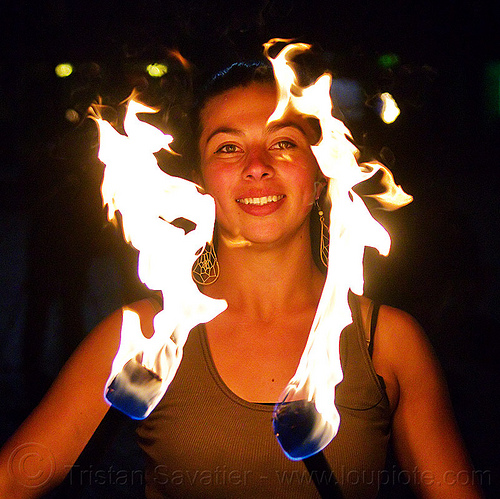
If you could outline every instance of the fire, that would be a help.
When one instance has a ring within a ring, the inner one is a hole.
[[[200,193],[195,184],[166,174],[158,167],[153,153],[163,148],[168,150],[172,137],[138,119],[136,114],[156,112],[131,99],[124,124],[127,136],[121,135],[107,122],[95,117],[100,131],[99,157],[106,165],[102,189],[103,201],[108,207],[108,219],[113,219],[117,210],[121,213],[124,236],[139,252],[139,276],[148,287],[163,292],[164,308],[154,319],[154,336],[147,340],[141,333],[139,317],[132,310],[124,309],[120,346],[106,386],[105,396],[108,401],[134,418],[144,418],[151,412],[164,394],[174,376],[182,358],[182,350],[190,330],[197,324],[209,321],[225,309],[226,302],[208,298],[199,292],[191,277],[191,269],[201,249],[212,240],[215,217],[215,203],[211,197]],[[343,377],[339,353],[339,340],[342,330],[353,321],[347,298],[349,290],[361,295],[363,291],[363,258],[365,246],[372,246],[385,256],[390,250],[390,237],[383,227],[372,217],[362,199],[354,192],[353,187],[381,171],[385,192],[374,196],[388,211],[407,204],[413,200],[396,184],[389,170],[377,162],[358,164],[358,149],[354,146],[350,132],[342,122],[332,117],[332,105],[330,97],[331,75],[325,74],[307,88],[301,88],[290,61],[296,55],[309,49],[309,45],[289,43],[275,58],[269,57],[269,50],[278,40],[272,40],[265,45],[266,53],[273,65],[278,87],[278,103],[268,122],[280,119],[290,108],[306,116],[318,118],[323,136],[312,148],[322,172],[328,178],[327,195],[330,207],[330,242],[328,271],[324,288],[305,348],[298,367],[275,408],[273,426],[280,445],[290,459],[303,459],[322,450],[336,435],[340,420],[335,404],[335,388]],[[197,228],[188,233],[172,224],[178,217],[191,220]],[[243,246],[247,241],[233,242]]]
[[[332,105],[330,96],[331,76],[324,73],[313,85],[301,89],[291,63],[294,56],[309,49],[309,45],[301,43],[286,45],[275,58],[268,57],[269,49],[280,40],[272,40],[265,45],[266,54],[273,65],[278,87],[278,101],[276,109],[269,121],[279,120],[286,111],[292,109],[306,116],[318,118],[323,136],[312,148],[322,172],[328,179],[327,197],[330,204],[330,237],[328,270],[325,284],[305,349],[296,372],[285,389],[275,408],[273,426],[279,442],[287,456],[292,459],[303,459],[322,450],[336,435],[340,422],[340,417],[334,403],[336,386],[343,378],[339,350],[339,341],[342,330],[353,321],[348,302],[349,289],[359,295],[363,293],[363,259],[365,246],[375,247],[382,255],[387,255],[390,248],[390,237],[384,228],[372,217],[362,199],[354,192],[353,187],[382,170],[385,192],[376,196],[385,209],[394,209],[411,202],[412,198],[396,185],[388,169],[376,162],[357,164],[358,149],[354,146],[350,132],[344,124],[332,116]]]
[[[209,195],[201,194],[194,183],[168,175],[159,168],[154,153],[162,149],[170,150],[171,136],[138,119],[137,113],[154,113],[155,110],[131,99],[124,122],[126,136],[119,133],[106,121],[96,117],[100,134],[99,158],[106,166],[101,190],[104,204],[108,206],[108,220],[114,219],[117,211],[121,214],[124,238],[139,250],[138,274],[141,280],[151,289],[162,291],[165,308],[154,318],[154,334],[149,340],[143,336],[137,314],[131,310],[124,309],[120,346],[112,365],[111,373],[106,384],[105,399],[133,418],[140,419],[147,417],[161,399],[174,376],[182,358],[183,347],[190,331],[197,324],[209,321],[228,306],[223,300],[213,300],[200,293],[191,276],[191,269],[200,252],[212,238],[215,219],[215,202]],[[192,221],[196,227],[188,233],[171,223],[180,218]]]

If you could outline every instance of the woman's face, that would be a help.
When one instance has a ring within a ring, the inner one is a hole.
[[[253,83],[248,86],[234,88],[209,100],[201,114],[202,131],[199,144],[200,148],[202,181],[206,190],[215,198],[219,234],[232,242],[271,243],[302,233],[309,233],[309,215],[313,202],[319,195],[321,187],[319,180],[323,178],[310,147],[314,131],[306,120],[295,114],[267,124],[268,119],[276,107],[276,91],[273,86]]]

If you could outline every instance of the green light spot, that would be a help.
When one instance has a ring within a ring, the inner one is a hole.
[[[389,53],[387,54],[381,55],[378,60],[378,64],[383,67],[386,68],[391,68],[395,66],[399,63],[399,56],[393,53]]]

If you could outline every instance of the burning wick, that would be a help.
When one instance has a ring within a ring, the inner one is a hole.
[[[301,88],[291,62],[296,55],[309,50],[310,46],[302,43],[286,45],[274,59],[268,56],[269,49],[282,40],[274,39],[265,44],[265,52],[272,63],[278,88],[278,101],[276,109],[268,122],[279,120],[289,109],[309,117],[316,117],[320,123],[322,134],[320,142],[311,148],[323,173],[328,179],[327,198],[330,204],[330,233],[328,273],[307,343],[296,372],[283,392],[273,412],[273,430],[285,454],[292,460],[305,459],[321,451],[337,434],[340,422],[340,416],[334,404],[336,387],[343,377],[339,351],[339,341],[342,330],[353,321],[348,302],[349,289],[360,296],[363,292],[363,259],[365,246],[372,246],[385,256],[390,250],[390,237],[384,228],[372,217],[363,201],[352,189],[355,185],[368,179],[378,171],[382,171],[385,192],[374,196],[385,209],[395,209],[411,202],[412,198],[396,185],[388,169],[376,162],[357,164],[358,149],[353,145],[350,132],[344,124],[332,116],[331,87],[331,75],[325,73],[307,88]]]
[[[288,401],[287,398],[290,392],[288,392],[284,399],[276,405],[273,414],[273,429],[279,443],[287,457],[292,460],[303,460],[321,451],[332,440],[336,433],[332,425],[322,417],[322,416],[316,409],[314,401],[308,401],[305,397],[299,396],[297,400]]]
[[[175,374],[182,358],[183,347],[191,329],[201,323],[210,321],[227,307],[225,300],[214,300],[200,293],[191,276],[192,266],[207,242],[212,241],[215,218],[215,204],[212,196],[201,194],[194,183],[168,175],[159,168],[154,153],[162,149],[172,152],[169,147],[172,138],[154,127],[138,119],[137,113],[152,113],[156,111],[131,99],[123,125],[128,136],[121,135],[108,122],[96,117],[100,134],[99,158],[106,166],[101,190],[104,204],[108,206],[108,219],[113,220],[117,211],[121,213],[124,238],[139,251],[138,273],[140,278],[150,289],[162,291],[164,307],[154,318],[154,335],[148,339],[142,333],[139,317],[133,310],[124,309],[120,343],[105,390],[105,400],[134,419],[142,419],[148,416],[162,398]],[[172,223],[179,219],[189,220],[195,228],[187,233]]]

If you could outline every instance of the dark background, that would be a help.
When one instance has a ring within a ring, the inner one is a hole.
[[[484,486],[490,497],[498,497],[498,431],[498,275],[500,269],[498,223],[500,100],[500,17],[493,1],[415,2],[337,2],[256,0],[248,2],[138,0],[134,2],[52,1],[2,3],[0,10],[0,245],[1,257],[0,373],[2,402],[0,425],[2,442],[12,432],[37,401],[74,347],[96,323],[120,305],[147,293],[135,279],[134,254],[105,220],[99,196],[102,167],[96,160],[96,131],[91,121],[82,119],[90,102],[100,94],[106,103],[117,104],[138,84],[161,102],[170,102],[166,94],[185,80],[167,50],[177,48],[192,65],[193,75],[203,76],[231,61],[256,57],[270,37],[298,37],[325,51],[334,76],[357,83],[364,100],[382,91],[391,91],[402,110],[399,120],[385,126],[368,105],[344,110],[357,142],[376,153],[382,151],[398,181],[415,199],[411,205],[395,213],[375,213],[392,234],[393,250],[386,260],[368,251],[366,261],[366,294],[412,313],[424,325],[445,369],[457,418],[477,470],[485,471]],[[129,435],[129,424],[113,412],[104,424],[120,429],[112,451],[102,448],[98,437],[81,460],[81,467],[132,469],[141,465]],[[79,489],[85,497],[135,497],[141,485],[116,486],[90,479]],[[160,82],[145,75],[145,62],[169,61],[174,69]],[[67,79],[56,78],[54,65],[69,60],[77,70]],[[379,57],[392,52],[400,61],[389,69],[380,65]],[[76,488],[62,488],[54,496],[77,497]],[[407,492],[398,487],[383,493],[393,497],[406,497]],[[77,122],[66,119],[67,109],[76,111]]]

